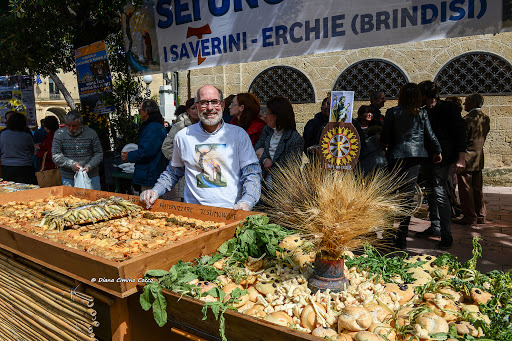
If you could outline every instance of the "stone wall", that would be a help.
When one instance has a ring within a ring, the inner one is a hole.
[[[281,65],[293,67],[304,73],[312,82],[315,93],[316,103],[294,105],[298,129],[301,133],[306,122],[320,110],[321,101],[332,88],[340,74],[349,66],[364,59],[375,58],[386,60],[394,64],[402,70],[410,81],[418,83],[424,80],[432,80],[447,62],[460,55],[471,51],[491,52],[505,59],[512,64],[512,32],[493,35],[485,35],[385,46],[312,55],[286,58],[192,70],[179,72],[179,94],[181,99],[186,99],[190,91],[193,97],[195,92],[201,85],[212,84],[219,87],[227,95],[248,91],[250,85],[257,75],[269,67]],[[487,168],[512,167],[512,95],[504,96],[485,96],[484,111],[491,117],[491,129],[485,147]],[[383,111],[397,104],[395,100],[388,100]],[[354,107],[358,108],[364,102],[356,102]],[[187,79],[190,72],[190,83]]]

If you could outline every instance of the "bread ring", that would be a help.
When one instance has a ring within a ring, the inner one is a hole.
[[[264,317],[266,314],[264,310],[265,308],[264,306],[260,304],[257,304],[253,306],[254,307],[248,309],[245,313],[248,315],[254,316],[257,317]]]
[[[384,323],[374,323],[369,327],[368,331],[381,336],[389,341],[396,341],[397,336],[396,331],[391,325]]]
[[[249,296],[248,294],[240,296],[238,299],[234,300],[237,302],[232,303],[232,306],[236,308],[242,307],[243,306],[249,302]],[[227,294],[224,298],[223,302],[225,303],[229,300],[231,299],[231,294]]]
[[[283,311],[278,311],[265,315],[263,318],[264,320],[283,326],[287,327],[292,324],[293,324],[293,320],[288,314]]]
[[[352,336],[348,334],[338,334],[336,338],[334,339],[337,341],[352,341],[354,340]]]
[[[456,322],[450,323],[450,327],[451,325],[455,326],[458,335],[462,335],[466,334],[470,335],[474,337],[478,337],[479,333],[477,329],[469,322],[465,321],[458,321]]]
[[[368,329],[373,322],[372,316],[370,314],[364,307],[358,307],[350,306],[342,309],[342,311],[338,318],[338,331],[344,330],[355,331],[362,331]]]
[[[372,333],[368,331],[360,331],[355,335],[354,340],[357,341],[384,341],[386,340],[379,335]]]
[[[257,297],[260,293],[252,286],[247,289],[250,301],[255,302],[257,301]]]
[[[300,319],[301,319],[301,325],[305,328],[312,330],[316,328],[317,320],[317,315],[315,310],[311,304],[305,307],[302,311]],[[319,310],[323,313],[326,313],[326,309],[323,306],[319,304],[315,304],[318,310]]]
[[[421,315],[417,318],[416,322],[430,334],[441,333],[449,333],[449,326],[447,322],[441,317],[437,315],[433,312],[428,312]]]
[[[478,288],[473,288],[471,289],[470,294],[472,299],[478,304],[485,304],[489,302],[493,297],[490,293]]]
[[[214,283],[206,281],[201,281],[196,284],[196,285],[201,288],[201,294],[202,294],[216,287],[216,286]]]
[[[390,319],[392,315],[391,314],[391,313],[382,306],[376,303],[371,302],[364,306],[364,307],[370,314],[374,323],[381,323],[386,321]]]
[[[230,294],[234,289],[239,288],[241,290],[243,290],[243,287],[240,285],[235,284],[237,283],[230,282],[232,283],[227,283],[222,289],[222,291],[226,293],[226,294]]]
[[[321,327],[317,327],[312,331],[312,335],[320,338],[324,338],[328,337],[331,339],[335,338],[337,336],[337,332],[334,330],[330,328]]]

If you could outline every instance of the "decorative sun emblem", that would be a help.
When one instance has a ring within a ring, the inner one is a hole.
[[[357,134],[346,126],[340,125],[326,131],[323,135],[321,141],[321,149],[324,157],[327,162],[335,166],[346,166],[351,164],[353,160],[357,159],[359,150],[359,140]]]

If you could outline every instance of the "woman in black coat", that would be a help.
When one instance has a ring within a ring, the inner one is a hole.
[[[427,148],[434,156],[434,163],[438,163],[442,161],[441,151],[441,147],[430,125],[426,111],[422,106],[422,98],[419,86],[413,83],[407,83],[400,90],[398,97],[398,106],[388,109],[385,116],[381,138],[382,143],[387,146],[389,161],[389,166],[391,170],[398,168],[399,172],[404,176],[403,185],[399,191],[409,194],[407,201],[412,206],[412,200],[415,186],[418,177],[420,166],[424,158],[428,157]],[[405,250],[409,224],[411,216],[401,218],[399,230],[394,239],[395,247]]]
[[[271,174],[280,165],[284,164],[288,158],[294,158],[302,156],[304,144],[304,140],[301,135],[297,132],[294,112],[291,104],[285,97],[274,97],[267,102],[267,114],[265,118],[267,125],[263,128],[261,136],[254,146],[255,150],[264,149],[260,161],[263,172],[263,176],[267,186],[271,188],[272,177]]]

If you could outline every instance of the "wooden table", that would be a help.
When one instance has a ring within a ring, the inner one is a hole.
[[[157,200],[150,211],[163,211],[206,221],[224,222],[226,225],[193,238],[186,239],[145,254],[120,262],[116,262],[63,245],[12,227],[0,225],[0,248],[6,250],[101,291],[108,299],[112,340],[122,341],[145,340],[131,335],[138,335],[138,328],[146,329],[140,323],[141,310],[137,291],[138,279],[144,277],[144,273],[150,269],[168,269],[179,260],[191,261],[204,255],[212,254],[226,240],[232,238],[240,222],[244,221],[247,216],[260,213],[205,206],[162,200]],[[0,205],[13,201],[28,201],[55,196],[73,196],[93,200],[112,196],[113,193],[81,189],[65,186],[59,186],[0,195]],[[122,194],[116,195],[141,205],[139,197]],[[119,279],[135,279],[135,282],[115,282]],[[100,282],[99,277],[115,280],[113,282]],[[146,315],[152,316],[152,312],[142,312]],[[162,333],[163,329],[159,328],[154,330]],[[167,329],[168,334],[172,335],[171,330]]]

